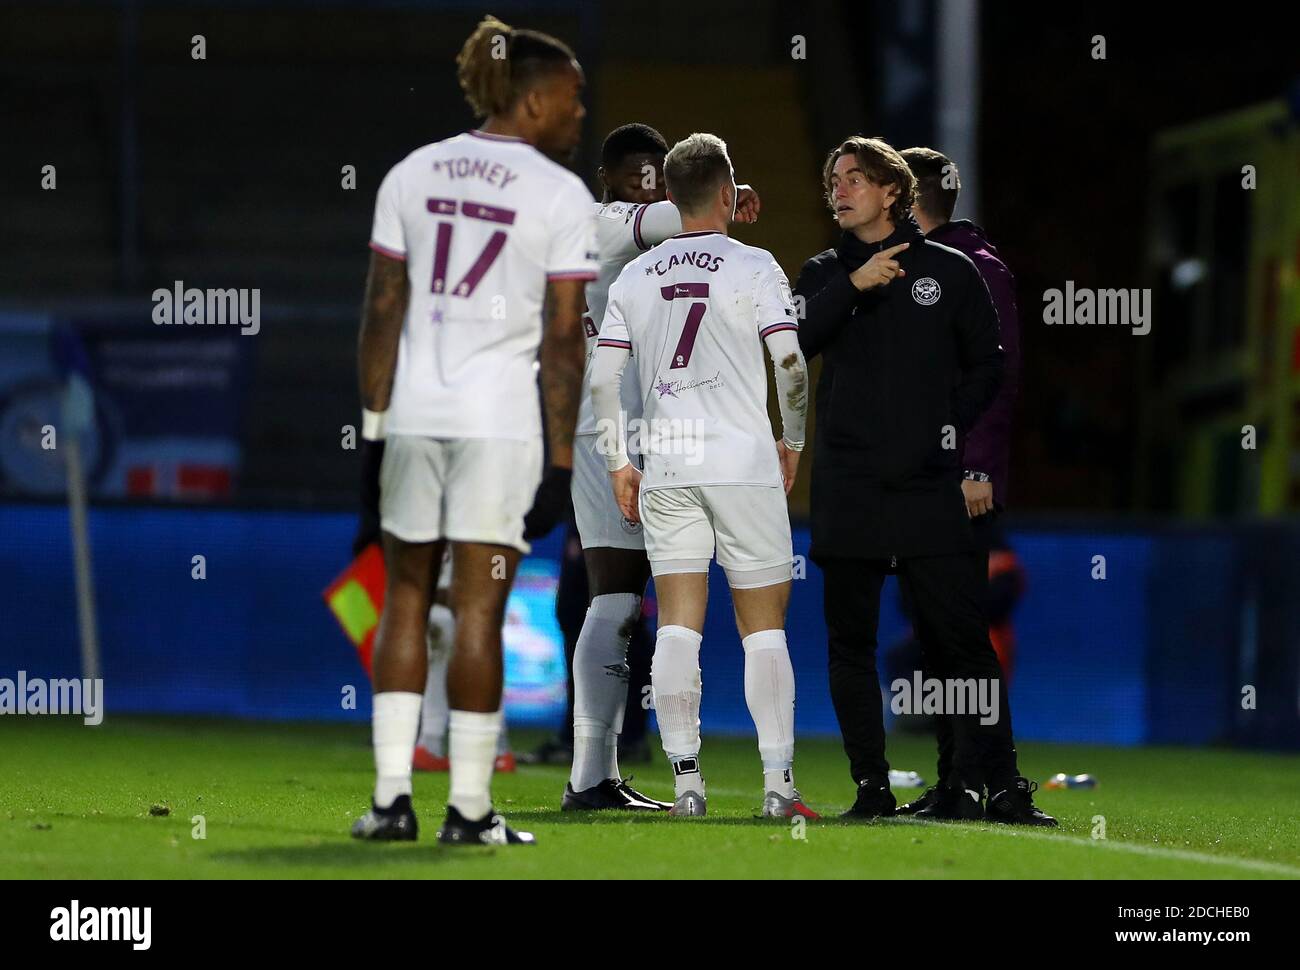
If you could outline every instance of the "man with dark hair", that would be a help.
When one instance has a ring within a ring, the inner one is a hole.
[[[912,217],[917,181],[901,156],[881,139],[854,136],[832,150],[823,170],[826,199],[843,234],[837,245],[807,261],[794,290],[804,305],[799,337],[806,358],[824,357],[816,394],[817,424],[812,483],[812,558],[823,571],[831,692],[858,794],[848,817],[892,815],[896,804],[889,788],[881,695],[875,659],[881,586],[892,570],[914,605],[918,634],[933,650],[936,673],[952,682],[1000,683],[1000,668],[989,640],[983,598],[986,575],[962,494],[957,440],[974,426],[996,395],[1003,371],[997,316],[983,281],[968,257],[925,239]],[[1009,713],[1002,705],[989,723],[974,711],[953,712],[954,743],[947,813],[937,817],[1055,825],[1033,806],[1030,782],[1018,776]],[[982,802],[985,783],[991,793],[987,810]]]
[[[946,156],[930,148],[915,147],[900,153],[917,180],[917,200],[913,213],[927,239],[958,250],[970,258],[986,284],[997,312],[1004,359],[1004,378],[994,401],[959,442],[963,479],[961,487],[987,574],[990,549],[1000,542],[994,520],[1006,506],[1011,417],[1018,388],[1020,358],[1019,327],[1014,278],[981,228],[968,220],[951,220],[961,188],[959,168]],[[951,767],[953,735],[950,721],[941,717],[936,722],[939,755],[937,784],[919,798],[898,810],[903,815],[925,810],[950,791],[947,782]]]
[[[415,840],[419,830],[411,799],[411,773],[426,675],[428,614],[447,547],[455,565],[450,599],[456,615],[455,649],[448,666],[450,784],[447,813],[437,839],[445,845],[531,845],[532,835],[514,830],[492,808],[490,785],[502,720],[503,658],[501,628],[517,565],[531,547],[524,536],[526,514],[533,534],[549,530],[566,506],[547,497],[568,492],[583,368],[582,303],[584,283],[597,274],[591,194],[578,178],[552,160],[572,153],[581,137],[583,72],[567,46],[545,34],[512,28],[489,16],[478,25],[458,56],[460,84],[483,126],[415,150],[390,170],[379,187],[370,241],[371,256],[358,352],[364,438],[385,441],[378,495],[386,574],[385,600],[373,654],[373,743],[377,776],[369,811],[354,823],[352,836],[367,840]],[[543,468],[543,408],[551,469]],[[543,395],[539,406],[535,368],[539,360]]]
[[[956,249],[969,257],[983,278],[997,311],[1004,358],[1003,381],[993,402],[962,440],[963,490],[972,519],[1006,506],[1011,417],[1018,389],[1020,362],[1019,327],[1014,278],[981,227],[968,220],[951,220],[961,188],[959,168],[945,156],[929,148],[911,148],[900,153],[918,180],[918,199],[913,211],[918,225],[928,240]]]
[[[903,150],[899,153],[912,172],[916,180],[916,197],[913,209],[913,214],[922,230],[928,234],[927,226],[932,227],[950,221],[961,189],[960,174],[955,164],[940,152],[929,148],[917,147]]]
[[[663,201],[666,197],[662,182],[663,159],[669,149],[666,140],[656,129],[642,123],[628,123],[612,130],[606,137],[602,145],[600,166],[596,174],[604,190],[603,203],[618,201],[633,204],[646,204]]]

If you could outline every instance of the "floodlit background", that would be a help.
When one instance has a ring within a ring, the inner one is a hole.
[[[982,224],[1017,278],[1023,353],[1006,530],[1026,581],[1013,621],[1018,660],[1011,694],[1019,739],[1300,747],[1300,60],[1292,33],[1261,16],[1213,24],[1180,5],[1085,4],[1063,12],[1032,3],[953,0],[833,3],[615,2],[13,3],[0,17],[0,677],[78,675],[86,632],[94,628],[109,710],[366,721],[369,707],[341,710],[340,687],[365,682],[352,647],[324,605],[321,592],[348,563],[356,510],[357,453],[341,447],[343,426],[356,424],[355,345],[374,192],[388,168],[415,147],[472,126],[451,59],[482,13],[556,34],[574,46],[588,74],[588,125],[576,169],[591,185],[603,134],[630,120],[656,125],[671,142],[698,129],[726,138],[740,179],[760,189],[763,218],[735,235],[772,251],[791,277],[835,236],[819,195],[821,159],[847,133],[940,148],[960,166],[965,187],[956,215]],[[551,604],[564,535],[539,543],[512,608],[509,714],[518,723],[553,724],[564,701],[561,637]],[[819,572],[810,564],[794,591],[790,620],[802,732],[832,733]],[[705,730],[748,732],[738,644],[719,574],[705,645]],[[260,290],[260,329],[155,327],[151,293],[176,285]],[[1076,287],[1152,289],[1152,329],[1045,326],[1044,293],[1072,281]],[[73,442],[88,495],[91,608],[79,614],[68,469]],[[881,650],[906,635],[892,581],[886,591]],[[807,516],[807,469],[791,503],[797,520]],[[206,579],[191,578],[196,555],[206,558]],[[57,448],[42,447],[46,425],[57,428]]]

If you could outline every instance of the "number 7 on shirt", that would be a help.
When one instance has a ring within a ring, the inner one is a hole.
[[[708,306],[707,302],[693,302],[690,307],[669,369],[683,368],[688,366],[698,332]],[[707,300],[709,293],[709,283],[679,283],[661,287],[661,295],[664,300],[669,302],[680,299]]]

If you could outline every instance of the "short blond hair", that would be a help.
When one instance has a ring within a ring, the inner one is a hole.
[[[664,174],[667,185],[679,210],[694,214],[707,205],[718,188],[733,181],[734,176],[726,145],[719,137],[708,133],[693,133],[675,144],[665,157]]]

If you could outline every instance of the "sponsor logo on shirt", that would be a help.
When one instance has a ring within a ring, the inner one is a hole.
[[[719,370],[713,377],[690,381],[684,381],[680,380],[666,381],[660,378],[654,387],[661,399],[665,396],[669,395],[677,397],[679,392],[700,388],[709,389],[718,389],[724,386]]]

